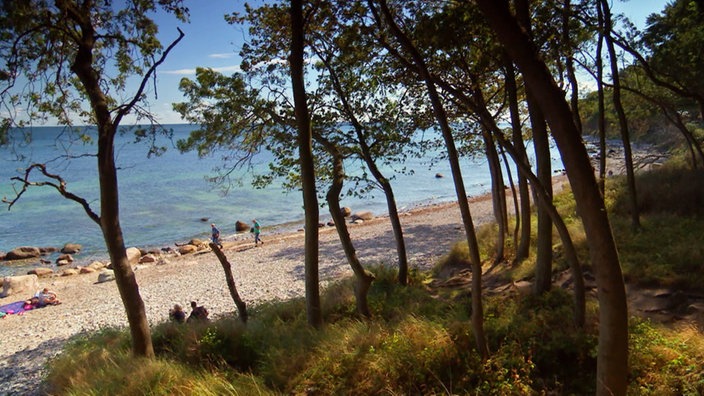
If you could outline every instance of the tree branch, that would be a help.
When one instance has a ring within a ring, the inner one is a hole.
[[[28,168],[26,169],[24,177],[13,177],[11,180],[22,182],[22,189],[17,193],[15,199],[9,200],[5,197],[3,197],[2,202],[8,204],[8,211],[17,202],[30,186],[49,186],[54,188],[64,197],[75,202],[79,203],[90,218],[99,225],[101,224],[100,218],[90,207],[89,203],[84,199],[70,192],[66,188],[66,183],[64,179],[58,175],[55,175],[48,172],[45,164],[33,164]],[[29,179],[31,172],[36,169],[45,176],[56,181],[56,182],[47,181],[43,182],[31,182]]]
[[[132,109],[140,99],[149,80],[152,74],[155,73],[157,67],[163,63],[171,50],[176,46],[185,35],[181,29],[177,28],[179,35],[166,49],[162,54],[158,61],[152,65],[144,76],[136,93],[130,102],[117,108],[117,114],[114,120],[114,125],[119,125],[122,118],[132,110]]]

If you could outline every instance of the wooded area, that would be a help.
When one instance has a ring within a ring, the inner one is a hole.
[[[409,266],[401,219],[394,198],[392,169],[402,172],[407,157],[424,155],[430,147],[443,147],[450,166],[461,215],[472,275],[466,303],[476,355],[485,363],[492,357],[486,319],[482,276],[498,265],[516,266],[534,259],[533,295],[550,293],[557,259],[552,235],[555,229],[573,278],[573,323],[585,327],[584,268],[595,275],[598,303],[598,338],[594,390],[599,395],[626,395],[629,388],[629,316],[622,266],[605,197],[609,141],[618,140],[623,148],[625,185],[632,234],[643,230],[636,178],[640,164],[634,159],[633,144],[649,140],[662,141],[654,129],[671,131],[668,145],[658,147],[670,157],[681,157],[695,173],[704,167],[704,56],[700,48],[704,38],[704,6],[697,0],[676,0],[650,18],[643,32],[613,12],[607,0],[489,0],[428,2],[381,0],[281,0],[229,16],[229,22],[248,28],[249,41],[240,51],[242,72],[229,75],[199,68],[195,80],[183,79],[180,88],[187,101],[173,105],[185,121],[201,126],[188,140],[179,142],[179,150],[197,150],[200,155],[228,150],[239,167],[265,148],[275,155],[270,174],[257,178],[259,187],[281,179],[290,190],[300,190],[305,211],[306,314],[310,327],[324,328],[318,270],[319,198],[326,201],[354,276],[355,307],[360,319],[373,320],[368,294],[378,276],[361,264],[341,213],[340,197],[350,194],[364,195],[374,188],[383,190],[397,247],[396,282],[403,287],[409,283]],[[5,1],[0,15],[2,104],[8,108],[25,107],[35,121],[50,114],[67,126],[77,122],[69,116],[78,113],[100,131],[96,155],[100,174],[101,214],[93,213],[88,203],[68,193],[59,178],[52,186],[65,197],[79,202],[102,229],[129,322],[134,355],[155,357],[138,287],[126,258],[119,218],[119,203],[113,138],[126,113],[144,111],[142,90],[123,101],[115,93],[128,76],[141,77],[143,89],[183,32],[165,49],[155,39],[156,26],[146,11],[159,9],[187,20],[187,11],[182,1],[126,0],[127,8],[116,13],[108,1]],[[496,226],[494,249],[489,255],[481,251],[463,178],[462,158],[485,155],[491,174]],[[559,149],[588,248],[588,257],[578,255],[569,230],[553,199],[551,162],[550,141]],[[18,96],[11,90],[19,75],[36,77],[37,85]],[[19,178],[24,189],[7,201],[11,206],[27,188],[41,185],[30,171]],[[344,163],[352,160],[364,162],[367,171],[361,175],[346,175]],[[7,142],[8,130],[26,125],[18,118],[3,119],[2,141]],[[584,143],[588,135],[598,141],[598,152],[592,156]],[[118,76],[111,76],[106,64],[117,64]],[[512,216],[506,204],[506,194],[513,198]],[[531,164],[526,153],[532,146],[536,160]],[[427,130],[435,131],[438,139],[427,139]],[[82,99],[91,105],[83,110]]]

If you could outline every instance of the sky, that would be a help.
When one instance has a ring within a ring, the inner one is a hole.
[[[246,30],[241,26],[234,26],[227,23],[224,16],[233,12],[243,12],[245,0],[185,0],[185,4],[190,10],[190,23],[180,23],[171,16],[158,16],[159,37],[165,48],[177,37],[177,26],[186,34],[181,42],[174,48],[157,72],[156,93],[152,82],[149,95],[150,110],[156,115],[158,121],[163,124],[175,124],[185,122],[172,109],[172,104],[186,100],[178,89],[179,81],[184,77],[194,79],[196,67],[208,67],[228,75],[239,70],[240,59],[237,55],[246,38]],[[640,28],[644,27],[647,16],[664,8],[668,0],[613,0],[614,13],[623,13]],[[266,0],[248,0],[249,5],[257,7]]]

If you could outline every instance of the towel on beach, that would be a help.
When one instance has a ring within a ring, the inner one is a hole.
[[[0,312],[7,314],[20,314],[26,311],[25,306],[25,302],[23,301],[18,301],[16,302],[11,303],[1,306],[0,307]]]

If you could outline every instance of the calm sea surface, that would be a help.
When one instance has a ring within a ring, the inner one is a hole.
[[[235,176],[243,181],[224,194],[222,188],[206,181],[223,162],[218,156],[201,159],[194,153],[180,154],[166,137],[160,137],[158,143],[169,148],[162,156],[147,158],[148,144],[144,142],[135,143],[132,133],[117,136],[116,143],[120,199],[120,214],[126,245],[148,248],[163,247],[185,242],[194,237],[208,238],[211,221],[217,224],[226,240],[236,238],[234,223],[238,220],[249,222],[256,217],[264,228],[264,234],[301,228],[303,221],[302,196],[298,191],[286,192],[277,182],[264,189],[254,189],[250,184],[251,172],[243,169]],[[31,187],[11,209],[4,203],[0,208],[0,251],[8,251],[18,246],[61,247],[66,243],[80,243],[84,249],[75,258],[81,263],[108,257],[98,225],[91,220],[80,205],[61,196],[52,187]],[[90,157],[56,159],[68,151],[74,156],[97,151],[92,144],[73,143],[69,148],[65,145],[68,140],[58,127],[34,128],[31,144],[15,144],[11,147],[0,147],[0,196],[12,199],[21,185],[10,180],[13,176],[21,176],[30,162],[47,163],[49,173],[62,175],[69,191],[86,199],[97,214],[100,210],[96,158]],[[392,182],[400,210],[407,210],[415,206],[456,200],[447,160],[438,161],[431,167],[431,158],[410,160],[405,166],[414,170],[414,175],[397,175]],[[466,187],[469,195],[476,195],[489,191],[490,181],[487,166],[483,158],[462,161]],[[364,199],[347,197],[341,202],[355,211],[369,210],[378,215],[386,214],[386,205],[381,190]],[[0,276],[25,273],[32,266],[0,262]],[[186,137],[195,127],[188,125],[170,125],[174,141]],[[254,171],[264,172],[270,159],[266,153],[254,160]],[[347,173],[357,172],[361,166],[357,163],[348,163]],[[326,208],[321,208],[321,222],[330,218]],[[48,180],[37,173],[33,181]],[[444,174],[444,178],[435,178],[436,173]],[[17,160],[18,155],[24,156],[23,160]],[[555,167],[561,167],[557,158]],[[56,255],[47,257],[54,261]]]

